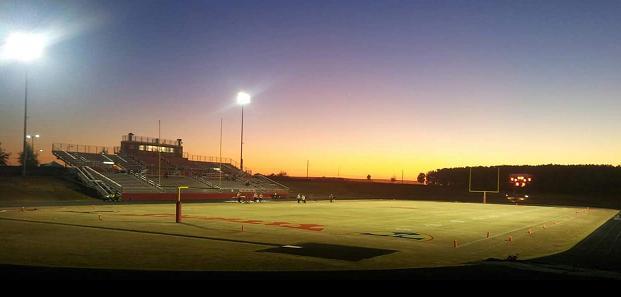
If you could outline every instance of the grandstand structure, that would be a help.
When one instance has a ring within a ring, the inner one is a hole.
[[[287,197],[289,188],[262,175],[240,170],[235,161],[229,158],[222,159],[215,157],[198,156],[189,154],[183,151],[182,139],[172,140],[138,136],[131,133],[123,136],[120,146],[113,147],[65,144],[55,143],[52,147],[52,154],[73,169],[79,180],[85,185],[97,191],[103,199],[118,200],[175,200],[178,186],[190,187],[184,193],[184,200],[229,199],[239,193],[247,197],[262,193],[264,198]]]

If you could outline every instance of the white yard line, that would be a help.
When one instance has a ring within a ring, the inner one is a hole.
[[[501,233],[493,235],[488,238],[483,238],[462,244],[459,245],[459,247],[462,247],[474,244],[483,241],[496,238],[499,237],[508,235],[508,234],[523,230],[524,230],[538,226],[543,225],[549,222],[555,221],[559,219],[569,219],[573,218],[573,216],[564,214],[566,215],[560,215],[551,219],[545,221],[532,224],[527,226],[514,229]]]

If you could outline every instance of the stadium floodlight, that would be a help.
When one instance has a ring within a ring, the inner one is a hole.
[[[240,169],[243,173],[243,130],[244,124],[243,109],[244,105],[251,103],[251,95],[245,92],[241,91],[237,93],[237,104],[241,106],[241,126],[240,157]]]
[[[2,55],[4,59],[19,61],[19,62],[28,63],[43,56],[47,41],[44,35],[40,34],[20,32],[14,32],[8,36],[3,47]]]
[[[22,32],[15,32],[10,34],[9,34],[3,46],[0,55],[2,59],[12,60],[27,64],[43,56],[44,51],[47,44],[47,38],[41,34]],[[27,143],[26,130],[27,132],[27,109],[28,87],[28,72],[27,69],[25,73],[24,120],[23,155],[22,175],[26,177],[26,167],[28,156],[26,149]]]
[[[39,134],[32,135],[28,134],[27,136],[26,134],[26,139],[30,139],[31,141],[31,148],[34,154],[35,150],[35,139],[41,138]],[[26,153],[23,154],[26,155]]]
[[[247,93],[242,91],[237,93],[237,104],[242,105],[242,106],[251,103],[251,96]]]

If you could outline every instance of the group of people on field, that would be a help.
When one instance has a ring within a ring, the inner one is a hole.
[[[299,193],[297,196],[297,203],[306,203],[306,195]],[[336,196],[335,195],[331,193],[329,196],[329,199],[331,203],[335,202],[336,198]]]
[[[258,203],[263,202],[263,193],[259,193],[255,192],[254,191],[253,196],[251,201],[257,202]],[[236,195],[237,202],[240,203],[248,202],[250,201],[246,200],[246,196],[242,196],[241,192],[239,190]]]
[[[246,195],[242,195],[241,191],[238,191],[235,197],[238,203],[247,203],[251,201],[258,203],[264,202],[263,201],[263,197],[264,199],[263,193],[257,193],[256,191],[254,192],[251,200],[246,199]],[[305,194],[299,193],[297,196],[297,203],[303,203],[305,204],[307,200],[307,196]],[[336,198],[335,194],[330,194],[329,197],[330,203],[331,203],[335,202]],[[272,198],[275,199],[281,197],[276,193],[272,195]]]

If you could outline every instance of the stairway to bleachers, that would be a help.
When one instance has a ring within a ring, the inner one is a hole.
[[[137,161],[132,158],[127,156],[115,155],[106,155],[110,160],[119,165],[128,171],[140,172],[140,171],[144,169],[144,165],[143,165]]]

